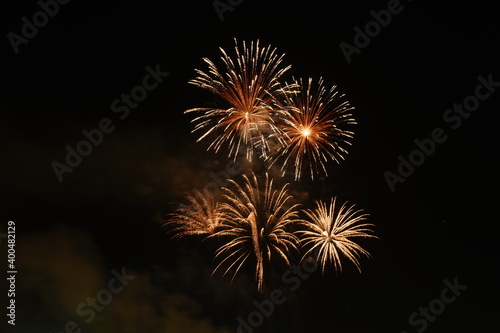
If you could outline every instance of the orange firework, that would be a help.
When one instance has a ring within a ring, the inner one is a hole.
[[[288,257],[291,250],[298,250],[299,239],[287,229],[291,225],[302,221],[298,216],[297,205],[285,208],[292,196],[288,195],[286,185],[279,190],[273,188],[273,180],[266,175],[265,187],[261,189],[258,184],[257,177],[253,173],[251,178],[244,175],[245,185],[242,187],[232,180],[230,180],[236,191],[224,187],[226,203],[220,205],[225,214],[223,229],[214,235],[214,237],[222,237],[229,240],[217,250],[216,257],[224,257],[214,271],[224,265],[228,266],[224,273],[225,274],[234,269],[234,277],[248,258],[256,259],[256,267],[255,271],[259,291],[263,293],[264,273],[264,264],[270,262],[273,255],[281,259],[290,267],[290,263]]]
[[[173,238],[181,238],[194,235],[202,235],[209,236],[215,233],[221,225],[223,220],[223,215],[220,210],[219,203],[207,192],[203,193],[196,191],[195,196],[187,195],[187,198],[190,204],[183,204],[173,213],[169,214],[167,219],[164,225],[173,226],[175,227],[168,232],[174,233]]]
[[[291,66],[280,68],[281,63],[284,55],[279,55],[269,46],[261,48],[258,41],[250,43],[249,48],[244,41],[241,51],[235,39],[235,46],[236,56],[234,60],[221,48],[224,71],[220,71],[218,67],[207,58],[202,59],[208,66],[208,72],[196,70],[198,77],[188,82],[207,90],[219,96],[229,103],[230,108],[197,108],[186,110],[185,113],[195,112],[201,114],[191,121],[197,123],[193,131],[206,130],[197,141],[199,141],[212,134],[217,135],[209,147],[217,151],[227,143],[229,150],[229,157],[235,159],[241,149],[245,150],[247,158],[251,160],[254,153],[254,148],[258,146],[260,155],[265,157],[270,148],[267,138],[276,134],[279,130],[274,121],[275,117],[281,111],[272,109],[270,105],[278,94],[287,92],[289,88],[281,86],[278,80]]]
[[[338,162],[347,154],[345,147],[349,145],[354,133],[345,129],[345,127],[356,123],[349,112],[353,109],[348,102],[343,100],[344,95],[339,94],[334,85],[329,91],[325,87],[322,78],[314,85],[311,78],[305,85],[301,79],[295,82],[301,89],[281,94],[281,100],[275,100],[278,109],[287,110],[282,115],[280,126],[284,136],[285,145],[272,156],[272,164],[278,161],[282,163],[281,169],[284,173],[291,163],[295,165],[295,179],[300,180],[304,166],[308,167],[312,180],[314,175],[322,172],[327,175],[325,164],[329,159]]]

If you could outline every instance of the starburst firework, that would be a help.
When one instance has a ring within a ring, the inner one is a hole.
[[[221,97],[229,105],[225,107],[210,107],[189,109],[184,112],[196,114],[192,121],[195,125],[193,132],[201,133],[198,140],[211,139],[208,149],[213,149],[217,152],[227,149],[229,158],[235,159],[242,152],[251,162],[254,156],[262,157],[273,165],[280,165],[283,175],[291,168],[297,181],[308,172],[311,179],[320,174],[328,175],[326,166],[328,162],[339,162],[344,159],[354,134],[349,128],[356,123],[350,112],[354,109],[335,86],[327,89],[322,79],[293,80],[292,84],[282,84],[278,81],[291,66],[282,67],[283,55],[279,55],[272,46],[261,47],[259,41],[239,44],[235,39],[235,54],[230,55],[220,47],[222,63],[220,67],[207,58],[202,59],[208,66],[207,72],[196,69],[197,77],[188,82]],[[347,257],[360,272],[360,257],[371,255],[352,239],[375,237],[370,228],[372,224],[364,223],[368,215],[345,203],[336,209],[336,199],[332,198],[330,204],[317,200],[315,209],[303,210],[308,220],[301,219],[298,209],[299,205],[293,204],[286,185],[280,188],[274,188],[273,181],[266,172],[264,185],[260,184],[253,172],[250,176],[244,175],[242,185],[228,178],[229,187],[222,187],[222,200],[218,202],[206,192],[187,196],[188,204],[180,206],[166,221],[174,238],[201,235],[223,243],[214,253],[219,262],[214,271],[222,270],[222,277],[232,272],[233,280],[245,263],[255,264],[255,278],[260,292],[265,292],[264,283],[269,265],[279,259],[289,266],[293,251],[298,251],[300,246],[306,251],[302,260],[312,253],[324,272],[327,265],[332,263],[337,272],[342,271],[342,263]]]
[[[190,195],[187,195],[188,204],[183,204],[173,213],[168,215],[165,225],[174,226],[169,232],[173,234],[173,238],[181,238],[194,235],[202,235],[209,236],[214,234],[221,226],[223,219],[223,215],[220,209],[220,204],[207,192],[203,193],[196,191],[194,196]]]
[[[371,234],[373,224],[359,222],[365,221],[368,215],[361,210],[356,210],[354,205],[350,206],[345,202],[336,213],[335,208],[336,198],[332,198],[329,208],[325,202],[319,201],[316,202],[317,206],[313,211],[309,209],[304,211],[310,220],[305,223],[309,230],[299,231],[303,236],[302,241],[304,247],[310,247],[308,251],[305,253],[304,258],[312,252],[316,252],[316,258],[320,265],[323,273],[328,262],[333,264],[337,272],[342,271],[341,255],[345,257],[354,263],[357,269],[361,271],[359,260],[360,255],[371,257],[369,253],[358,244],[353,241],[352,238],[378,238]]]
[[[346,129],[346,125],[357,124],[349,112],[353,109],[347,101],[343,100],[344,95],[340,94],[334,85],[330,90],[326,89],[322,78],[315,84],[311,78],[304,84],[301,79],[294,84],[300,86],[299,90],[285,93],[280,95],[281,99],[274,101],[278,108],[284,110],[280,123],[280,127],[284,135],[284,146],[276,152],[271,159],[273,164],[280,160],[282,164],[281,169],[284,174],[291,163],[295,165],[295,179],[300,180],[304,166],[308,167],[312,180],[315,174],[322,172],[327,175],[325,164],[329,159],[338,162],[347,154],[345,146],[349,145],[354,133]]]
[[[262,193],[256,177],[254,173],[250,178],[244,175],[244,186],[242,187],[232,180],[230,181],[235,190],[224,188],[224,196],[227,202],[220,205],[225,214],[224,229],[213,236],[228,238],[227,242],[216,251],[216,257],[223,257],[214,272],[224,265],[228,266],[222,275],[226,275],[230,270],[234,268],[234,277],[247,259],[253,257],[256,261],[255,273],[259,291],[264,292],[264,264],[270,262],[273,254],[283,259],[286,264],[290,267],[289,255],[292,250],[298,250],[299,239],[292,232],[288,230],[289,226],[301,221],[298,216],[297,205],[287,206],[292,196],[288,194],[287,185],[278,190],[273,188],[273,181],[267,174],[264,188]]]
[[[259,41],[250,43],[249,48],[244,41],[241,50],[235,39],[235,46],[236,56],[234,60],[221,48],[224,71],[220,70],[213,62],[206,58],[202,59],[208,66],[208,72],[196,70],[198,77],[188,82],[211,92],[227,101],[230,105],[228,109],[216,108],[195,108],[184,111],[187,113],[194,112],[201,114],[191,121],[196,123],[194,131],[206,130],[197,141],[199,141],[211,134],[217,135],[209,147],[217,151],[227,143],[229,149],[229,157],[236,159],[241,147],[245,150],[248,160],[252,159],[256,145],[258,144],[261,156],[267,156],[269,149],[268,137],[279,133],[279,129],[274,123],[274,116],[281,111],[271,108],[271,103],[279,94],[288,92],[292,87],[283,87],[278,80],[291,66],[281,68],[281,63],[284,55],[278,55],[275,48],[260,46]]]

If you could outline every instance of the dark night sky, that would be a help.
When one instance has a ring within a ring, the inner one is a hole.
[[[349,266],[342,275],[313,273],[259,329],[263,332],[418,332],[407,320],[411,314],[440,296],[446,279],[468,286],[424,331],[431,332],[490,332],[497,328],[498,245],[494,227],[497,223],[498,155],[497,124],[500,93],[498,87],[455,131],[442,118],[446,110],[475,92],[479,75],[499,81],[500,4],[483,1],[401,1],[402,9],[348,65],[339,46],[342,41],[353,44],[354,28],[373,20],[369,11],[387,8],[388,1],[323,2],[243,1],[220,20],[210,1],[172,3],[94,0],[60,5],[59,12],[15,53],[7,37],[9,31],[20,35],[23,15],[29,18],[41,8],[35,1],[12,2],[2,9],[3,53],[0,124],[1,170],[0,233],[6,233],[8,220],[15,220],[17,237],[16,326],[7,325],[4,312],[0,317],[8,332],[63,332],[67,321],[75,321],[83,332],[236,332],[237,318],[255,310],[252,300],[259,299],[250,268],[232,283],[211,276],[213,244],[190,241],[171,241],[161,224],[163,214],[171,212],[187,193],[212,181],[208,173],[224,170],[228,156],[206,150],[207,142],[197,142],[185,110],[218,102],[212,95],[186,83],[195,76],[194,68],[206,69],[202,58],[218,59],[220,47],[232,50],[234,38],[276,46],[295,77],[323,77],[328,85],[336,84],[355,108],[356,134],[345,163],[329,165],[329,178],[298,182],[283,179],[307,208],[316,200],[335,196],[361,206],[370,214],[380,240],[362,241],[374,259],[362,259],[362,275]],[[397,172],[399,154],[407,157],[416,148],[414,140],[427,138],[439,126],[448,137],[404,183],[397,183],[393,194],[384,178],[384,171]],[[104,117],[112,120],[114,128],[88,156],[59,182],[50,165],[54,161],[64,162],[67,144],[74,148],[83,137],[82,130],[96,128]],[[170,73],[124,120],[110,108],[113,101],[142,82],[148,65]],[[94,297],[122,267],[136,277],[89,323],[75,309],[89,297]],[[0,244],[3,272],[7,249],[5,240]],[[275,267],[274,281],[283,273]],[[7,304],[4,290],[2,308]]]

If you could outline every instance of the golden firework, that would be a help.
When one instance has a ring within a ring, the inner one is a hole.
[[[315,84],[311,78],[305,84],[301,79],[294,82],[294,86],[299,86],[300,90],[288,91],[280,95],[280,99],[275,100],[276,109],[283,110],[279,123],[283,136],[284,145],[271,156],[272,163],[281,164],[281,169],[284,174],[290,165],[295,166],[295,179],[300,180],[304,168],[308,168],[312,180],[314,175],[322,172],[327,175],[325,163],[329,160],[340,162],[348,151],[344,148],[349,145],[354,133],[348,130],[347,125],[357,124],[349,112],[353,109],[350,105],[337,90],[335,86],[328,90],[325,86],[322,78]]]
[[[174,227],[169,232],[173,234],[173,238],[181,238],[194,235],[203,235],[208,236],[214,234],[222,224],[223,219],[223,215],[220,209],[220,205],[209,193],[205,192],[196,191],[194,196],[188,194],[187,197],[189,204],[181,204],[175,212],[168,215],[164,225]]]
[[[317,260],[321,266],[323,274],[327,264],[332,262],[337,272],[342,271],[342,264],[341,257],[345,257],[355,264],[356,268],[361,271],[359,260],[360,255],[371,257],[369,253],[358,244],[353,241],[353,238],[378,238],[370,233],[372,233],[371,227],[375,225],[368,223],[359,223],[366,220],[369,215],[360,210],[356,210],[354,205],[350,206],[345,202],[336,212],[335,210],[336,198],[332,198],[329,207],[323,201],[316,201],[317,208],[313,210],[308,209],[304,211],[310,220],[305,222],[307,229],[298,232],[303,236],[302,241],[304,247],[309,247],[303,258],[314,252]]]
[[[241,149],[245,151],[247,159],[252,160],[257,145],[260,156],[267,156],[269,149],[269,143],[267,139],[280,131],[274,121],[282,111],[271,108],[271,103],[278,94],[285,93],[291,88],[282,86],[278,80],[291,66],[281,68],[282,59],[284,55],[278,55],[275,48],[268,47],[261,47],[259,42],[251,42],[249,46],[243,41],[241,48],[235,39],[235,55],[234,59],[221,48],[222,55],[221,59],[224,66],[222,71],[210,60],[206,58],[202,59],[208,66],[208,72],[196,70],[198,76],[189,82],[222,98],[229,103],[230,108],[195,108],[184,111],[187,113],[195,112],[199,115],[191,121],[196,123],[193,132],[204,130],[198,141],[203,139],[212,134],[216,136],[208,148],[217,151],[226,144],[229,149],[228,157],[236,159]]]
[[[289,255],[291,250],[298,250],[299,239],[289,229],[290,225],[301,222],[297,209],[298,205],[287,206],[292,196],[288,195],[287,184],[280,189],[273,189],[273,180],[266,174],[265,187],[260,189],[256,175],[252,173],[251,177],[243,176],[245,185],[241,186],[232,180],[229,180],[235,189],[224,188],[224,196],[227,201],[220,206],[225,215],[223,229],[214,235],[229,240],[216,251],[216,257],[222,257],[221,261],[214,271],[224,266],[228,266],[222,275],[226,275],[230,270],[234,270],[233,279],[247,259],[252,258],[256,260],[255,273],[259,291],[263,293],[264,287],[265,263],[271,262],[273,255],[282,259],[290,267]]]

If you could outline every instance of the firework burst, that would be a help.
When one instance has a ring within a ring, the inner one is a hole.
[[[303,235],[302,241],[304,247],[310,247],[303,258],[314,251],[323,273],[328,262],[333,264],[337,272],[342,271],[341,255],[345,257],[355,264],[356,268],[361,272],[359,260],[361,254],[371,258],[369,253],[351,239],[354,238],[378,238],[370,233],[372,233],[371,227],[375,225],[367,223],[359,223],[366,220],[369,215],[360,210],[356,210],[354,205],[349,206],[345,202],[336,213],[335,208],[336,198],[332,198],[329,208],[325,202],[319,201],[316,202],[317,206],[313,211],[309,209],[304,211],[310,220],[305,223],[308,229],[299,232]]]
[[[220,204],[207,192],[203,193],[196,191],[194,196],[190,195],[187,195],[188,204],[183,204],[173,213],[168,215],[164,225],[173,227],[169,232],[173,234],[173,238],[181,238],[194,235],[202,235],[209,236],[214,234],[221,226],[223,219],[223,215],[219,208]]]
[[[350,112],[354,109],[337,90],[336,86],[327,89],[322,78],[318,80],[293,80],[292,84],[282,84],[278,81],[292,66],[282,67],[283,56],[270,46],[261,47],[259,41],[239,44],[235,39],[235,54],[230,55],[220,47],[222,63],[220,67],[207,58],[202,59],[209,68],[205,71],[196,69],[197,77],[188,82],[220,97],[228,104],[226,108],[210,107],[189,109],[184,113],[195,114],[193,132],[201,133],[198,141],[211,138],[208,149],[213,149],[218,152],[227,148],[229,157],[235,160],[242,152],[250,162],[254,156],[262,157],[272,165],[280,165],[283,176],[290,169],[294,170],[295,181],[308,172],[311,179],[320,174],[328,175],[326,166],[328,162],[340,162],[345,156],[354,134],[348,127],[356,123]],[[215,252],[215,258],[219,261],[213,272],[222,271],[222,277],[231,272],[234,278],[247,262],[255,265],[255,278],[260,293],[265,292],[264,282],[268,275],[268,266],[277,259],[290,267],[292,254],[301,246],[307,251],[301,259],[313,254],[324,272],[327,264],[333,264],[337,273],[342,271],[342,262],[347,258],[360,271],[360,257],[371,255],[352,239],[375,237],[370,228],[374,225],[364,222],[368,215],[345,203],[336,209],[336,199],[332,198],[330,204],[320,201],[316,201],[316,208],[303,211],[309,220],[304,220],[299,216],[298,205],[291,202],[292,196],[288,194],[288,184],[275,188],[273,181],[266,172],[264,185],[253,172],[250,176],[244,175],[242,185],[228,178],[229,187],[222,187],[222,201],[218,202],[206,192],[197,192],[187,197],[189,203],[181,206],[168,218],[164,225],[172,226],[173,239],[199,235],[222,242]]]
[[[227,242],[216,251],[216,257],[223,258],[213,272],[224,266],[228,266],[222,275],[226,275],[230,270],[234,270],[233,278],[248,258],[254,258],[256,262],[255,273],[259,291],[264,292],[264,264],[271,261],[273,255],[282,259],[290,267],[289,257],[291,250],[298,250],[299,239],[287,229],[290,225],[301,222],[298,216],[297,205],[287,206],[292,196],[288,194],[287,185],[279,189],[273,189],[273,180],[267,175],[263,192],[259,187],[256,175],[252,174],[251,178],[244,175],[244,186],[242,187],[232,180],[230,181],[235,190],[225,188],[224,198],[228,201],[220,206],[226,215],[224,220],[225,228],[213,236],[228,238]]]
[[[345,146],[349,145],[354,133],[345,129],[346,125],[357,124],[349,112],[353,109],[348,102],[342,100],[344,96],[340,94],[334,85],[329,91],[325,87],[322,78],[315,84],[311,78],[304,84],[301,79],[294,83],[301,89],[281,94],[281,100],[275,100],[278,108],[287,111],[282,113],[283,117],[280,120],[280,127],[284,135],[285,145],[277,151],[271,159],[273,164],[280,160],[283,174],[291,164],[295,164],[295,179],[299,181],[304,167],[308,168],[312,180],[314,175],[322,172],[327,175],[325,164],[329,159],[339,163],[347,153]]]
[[[205,131],[198,140],[198,142],[214,132],[217,138],[208,146],[216,151],[227,144],[229,148],[229,157],[235,159],[242,147],[245,151],[247,158],[251,160],[256,146],[258,143],[260,156],[266,156],[269,149],[267,138],[279,132],[279,128],[274,123],[275,114],[280,114],[280,110],[272,109],[270,105],[277,95],[288,91],[292,87],[282,87],[278,80],[291,66],[281,68],[281,63],[284,55],[279,55],[269,46],[262,48],[258,42],[251,42],[249,46],[243,41],[241,49],[235,39],[235,49],[236,55],[234,60],[221,48],[224,71],[220,70],[213,62],[206,58],[202,59],[208,66],[208,72],[196,70],[198,77],[188,82],[211,92],[227,101],[231,107],[226,109],[212,108],[197,108],[186,110],[185,113],[197,112],[199,115],[191,121],[196,123],[194,131]]]

